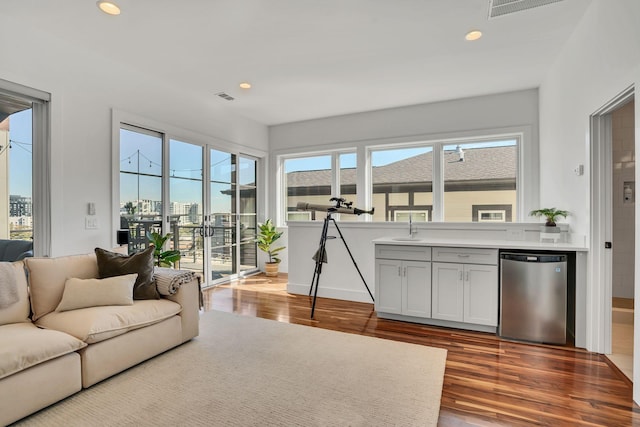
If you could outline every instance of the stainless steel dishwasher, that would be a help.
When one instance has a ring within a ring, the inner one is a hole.
[[[500,254],[500,308],[499,335],[506,338],[543,343],[558,344],[566,344],[567,294],[567,255],[524,253],[505,253]]]

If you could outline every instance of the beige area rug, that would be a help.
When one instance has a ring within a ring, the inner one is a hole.
[[[202,314],[199,337],[62,401],[21,421],[17,425],[32,426],[351,426],[436,426],[438,418],[447,350],[282,323],[275,321],[212,311]]]

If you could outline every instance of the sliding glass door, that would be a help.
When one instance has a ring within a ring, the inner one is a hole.
[[[257,214],[256,210],[257,190],[256,174],[257,160],[241,154],[223,151],[208,145],[201,145],[170,138],[164,134],[122,124],[120,136],[120,226],[129,230],[131,238],[129,248],[130,253],[148,246],[147,233],[155,230],[161,234],[172,233],[166,249],[178,249],[181,253],[179,268],[194,271],[202,277],[204,286],[218,284],[257,271],[256,236]],[[163,160],[163,146],[167,146],[168,160]]]
[[[169,171],[169,231],[172,235],[170,248],[179,250],[181,254],[180,268],[192,270],[204,277],[204,256],[206,231],[204,221],[203,198],[203,150],[201,146],[170,139]]]
[[[210,255],[211,278],[214,283],[257,269],[256,238],[257,215],[256,208],[256,160],[251,158],[225,152],[214,149],[210,149],[209,155],[210,173],[210,233],[211,250]]]

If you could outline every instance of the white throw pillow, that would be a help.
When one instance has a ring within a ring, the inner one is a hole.
[[[133,287],[138,275],[136,274],[127,274],[129,275],[118,276],[102,279],[88,279],[70,278],[66,280],[63,295],[61,300],[55,311],[59,312],[98,306],[119,305],[133,305]]]

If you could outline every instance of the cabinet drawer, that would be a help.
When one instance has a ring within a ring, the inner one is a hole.
[[[433,261],[478,264],[498,265],[498,249],[466,248],[433,247]]]
[[[431,247],[419,246],[380,245],[376,245],[375,254],[375,258],[388,259],[423,261],[427,261],[431,260]]]

